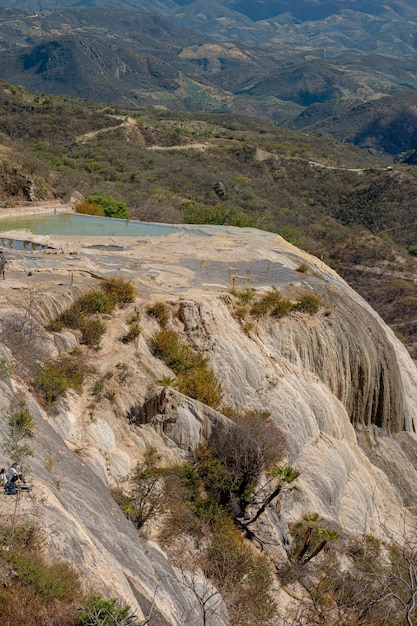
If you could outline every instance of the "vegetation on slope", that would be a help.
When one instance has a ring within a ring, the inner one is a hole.
[[[130,615],[130,607],[120,605],[117,599],[105,599],[95,593],[94,585],[87,594],[78,572],[65,561],[57,561],[46,553],[47,538],[41,527],[39,512],[35,507],[22,507],[21,498],[36,499],[28,494],[31,489],[25,479],[30,480],[30,458],[34,454],[29,444],[35,430],[35,421],[25,402],[21,401],[9,409],[8,431],[2,445],[3,451],[9,458],[19,462],[19,470],[25,474],[24,485],[17,481],[14,494],[9,490],[1,493],[0,556],[0,613],[4,626],[53,626],[58,623],[63,626],[107,626],[113,622],[121,626],[137,626],[137,622],[125,619]],[[47,470],[52,472],[53,460],[48,456],[44,462]],[[82,371],[73,364],[72,372]]]
[[[198,447],[186,462],[179,465],[166,467],[154,448],[146,448],[143,462],[138,464],[129,484],[114,491],[114,496],[124,512],[145,535],[151,527],[183,578],[183,584],[199,602],[201,623],[209,623],[210,616],[224,617],[222,598],[233,626],[244,626],[250,623],[275,624],[279,615],[293,626],[381,625],[388,623],[416,625],[417,621],[415,602],[417,595],[417,555],[415,538],[404,529],[394,531],[386,527],[387,540],[383,542],[371,535],[351,536],[313,512],[303,513],[298,522],[291,524],[285,546],[286,558],[276,553],[274,537],[263,533],[262,517],[270,503],[280,510],[287,500],[280,495],[296,490],[297,473],[293,468],[277,465],[285,454],[285,439],[266,414],[255,410],[243,414],[230,408],[229,413],[234,422],[230,430],[214,433],[207,445]],[[277,584],[296,600],[287,602],[284,609],[274,601],[273,588]],[[212,583],[201,584],[201,573]]]
[[[417,218],[414,199],[417,191],[416,169],[412,166],[398,165],[388,168],[369,154],[321,134],[303,135],[277,128],[259,119],[229,115],[140,110],[126,111],[99,107],[91,103],[63,98],[41,96],[2,83],[0,90],[0,201],[7,204],[27,199],[29,186],[35,187],[38,198],[58,197],[66,200],[75,189],[85,196],[110,197],[117,203],[126,203],[131,218],[149,221],[214,223],[256,227],[276,232],[330,264],[356,288],[393,327],[415,356],[417,347],[416,322],[417,314],[413,304],[417,291],[413,278],[416,263],[414,253],[417,237]],[[409,287],[406,295],[396,287],[397,278],[407,280]]]
[[[65,562],[53,561],[44,557],[42,551],[44,540],[41,530],[34,526],[19,528],[10,544],[10,530],[4,527],[0,529],[0,539],[4,549],[0,557],[0,577],[2,581],[0,592],[0,611],[3,624],[9,626],[53,626],[59,623],[60,626],[109,626],[114,623],[120,626],[129,625],[133,626],[139,622],[127,619],[131,614],[130,607],[121,605],[116,598],[105,599],[98,595],[86,595],[83,591],[81,581],[76,571]]]

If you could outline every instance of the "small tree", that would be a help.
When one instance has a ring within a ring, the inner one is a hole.
[[[329,542],[337,540],[339,536],[335,530],[326,527],[322,525],[323,519],[316,513],[306,513],[295,527],[296,534],[292,549],[292,559],[301,565],[305,565],[325,549]]]
[[[146,522],[155,517],[163,510],[163,504],[161,493],[162,486],[161,481],[166,472],[165,468],[161,468],[157,465],[161,458],[156,449],[152,446],[148,446],[145,452],[143,461],[137,465],[133,478],[133,487],[127,494],[120,491],[114,491],[113,496],[122,509],[125,514],[135,525],[140,530]]]
[[[33,417],[24,401],[22,401],[18,410],[12,413],[9,418],[10,431],[13,433],[13,436],[20,437],[30,436],[33,434],[34,426],[35,426]]]
[[[293,485],[300,473],[291,467],[283,467],[275,464],[268,473],[269,478],[266,484],[262,486],[259,492],[254,494],[249,504],[256,509],[255,513],[249,518],[239,518],[239,521],[242,525],[245,528],[257,521],[261,515],[265,512],[266,508],[284,491],[293,491],[298,489],[296,485]]]
[[[180,572],[181,576],[180,580],[185,589],[192,593],[198,604],[198,615],[196,615],[196,611],[193,607],[185,617],[186,622],[188,626],[210,626],[211,618],[220,617],[226,618],[221,595],[219,591],[206,578],[201,568],[197,563],[187,564],[187,568],[181,567]]]
[[[13,411],[9,417],[9,430],[3,445],[3,450],[12,460],[21,464],[28,456],[32,456],[32,452],[25,440],[32,435],[35,426],[33,417],[24,401],[21,401],[17,410]]]
[[[286,447],[286,443],[284,435],[271,419],[269,413],[256,410],[252,410],[245,413],[240,413],[231,411],[230,416],[234,422],[226,432],[214,431],[209,443],[218,459],[223,463],[229,475],[230,493],[230,505],[234,505],[234,516],[239,517],[244,516],[247,508],[253,501],[254,491],[263,471],[267,470],[283,457]]]

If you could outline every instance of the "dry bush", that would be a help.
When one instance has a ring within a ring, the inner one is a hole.
[[[77,626],[78,622],[78,611],[76,606],[69,606],[61,602],[45,603],[37,595],[33,588],[18,581],[14,581],[11,585],[0,589],[0,612],[3,626],[58,626]]]
[[[104,212],[98,205],[91,202],[85,201],[80,202],[76,203],[75,208],[76,213],[82,214],[86,214],[100,216],[104,216]]]
[[[0,558],[0,569],[6,572],[6,558],[11,567],[8,571],[8,577],[0,588],[0,606],[1,624],[5,626],[76,626],[78,622],[78,609],[79,603],[82,599],[79,578],[76,572],[67,564],[57,562],[47,563],[39,552],[39,544],[38,533],[35,528],[30,535],[22,529],[17,529],[15,537],[14,546]]]
[[[285,435],[274,422],[269,412],[261,410],[254,409],[242,412],[229,409],[227,415],[232,421],[250,437],[255,440],[263,459],[263,469],[268,470],[275,463],[283,458],[287,451],[287,445]]]
[[[164,492],[165,510],[159,535],[162,545],[170,548],[180,540],[191,546],[193,540],[198,544],[204,541],[209,529],[207,522],[196,514],[196,508],[198,500],[201,495],[201,485],[197,472],[190,462],[168,468],[164,478]]]
[[[4,316],[1,322],[1,329],[0,334],[1,342],[5,344],[13,356],[16,372],[24,376],[34,376],[40,364],[45,358],[46,335],[45,330],[34,318],[29,308],[28,310],[11,313]]]
[[[256,551],[237,529],[229,512],[230,493],[233,486],[233,476],[223,462],[214,455],[211,449],[201,446],[195,453],[192,462],[171,469],[165,478],[165,494],[164,499],[166,512],[164,516],[159,538],[178,566],[188,568],[193,561],[198,562],[198,571],[211,581],[225,601],[233,624],[242,626],[246,624],[273,624],[276,616],[276,607],[271,594],[273,575],[271,564],[267,556]]]
[[[260,624],[266,626],[274,624],[277,614],[277,607],[271,595],[271,589],[273,581],[273,572],[271,564],[267,556],[258,552],[243,538],[230,519],[221,516],[213,525],[210,542],[207,552],[207,561],[210,565],[210,577],[216,587],[221,593],[227,605],[231,619],[231,623],[238,625],[251,624]]]

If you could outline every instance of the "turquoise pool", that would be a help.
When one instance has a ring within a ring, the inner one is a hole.
[[[165,236],[176,233],[188,233],[199,236],[211,236],[207,230],[190,225],[169,225],[101,217],[78,214],[57,213],[44,215],[29,215],[18,217],[0,219],[0,232],[25,229],[37,235],[86,236],[125,236],[129,237],[160,236]]]

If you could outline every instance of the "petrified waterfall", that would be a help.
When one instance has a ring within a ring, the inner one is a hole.
[[[13,281],[3,286],[2,333],[7,332],[9,316],[27,310],[29,292],[36,303],[30,312],[41,330],[50,318],[59,314],[79,293],[96,285],[94,276],[120,274],[134,282],[138,294],[136,302],[107,320],[107,331],[98,350],[85,350],[92,372],[81,394],[72,392],[53,409],[44,409],[31,391],[30,382],[18,373],[0,381],[0,401],[5,416],[14,396],[24,397],[36,421],[31,468],[37,494],[42,498],[42,524],[49,533],[50,552],[73,562],[87,579],[94,579],[101,591],[128,601],[144,618],[155,594],[155,617],[159,624],[181,624],[184,615],[192,611],[196,600],[185,593],[176,572],[158,546],[141,539],[110,497],[109,488],[124,482],[139,461],[147,444],[155,445],[167,463],[179,461],[227,420],[222,414],[173,390],[162,394],[155,381],[173,373],[150,352],[150,341],[159,327],[157,321],[145,313],[149,302],[164,301],[171,312],[169,324],[187,344],[203,352],[222,384],[225,404],[241,409],[267,410],[288,439],[288,462],[300,472],[300,491],[281,499],[280,510],[273,505],[266,516],[278,548],[287,524],[312,510],[350,532],[382,534],[381,520],[397,523],[411,514],[416,503],[417,465],[416,413],[417,403],[417,368],[402,345],[374,311],[329,268],[275,236],[252,231],[244,236],[237,230],[208,229],[209,237],[197,237],[182,233],[140,240],[120,237],[121,252],[90,250],[82,239],[37,237],[63,251],[53,259],[42,251],[35,252],[37,268],[29,279],[26,254],[15,251],[8,262]],[[259,295],[276,286],[285,297],[295,301],[304,293],[318,295],[321,305],[315,314],[294,311],[280,319],[267,315],[254,319],[246,326],[233,307],[231,275],[236,289],[253,289]],[[43,330],[36,357],[41,360],[78,347],[78,332],[66,329],[54,333]],[[103,401],[91,410],[91,388],[96,377],[113,374],[114,403]],[[132,313],[140,316],[141,334],[132,345],[121,341]],[[4,359],[16,360],[18,355],[3,347]],[[54,472],[45,469],[45,456],[54,459]],[[310,266],[307,275],[296,271],[301,262]],[[1,435],[6,436],[7,419],[0,420]],[[124,377],[115,375],[123,367]]]

